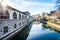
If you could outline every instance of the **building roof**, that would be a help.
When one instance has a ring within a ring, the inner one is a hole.
[[[7,6],[8,9],[10,9],[20,12],[22,12],[10,6]]]
[[[52,11],[49,13],[53,14],[57,11]]]
[[[7,6],[8,9],[11,9],[19,12],[27,15],[31,15],[30,14],[28,11],[24,12],[22,12],[10,6]]]

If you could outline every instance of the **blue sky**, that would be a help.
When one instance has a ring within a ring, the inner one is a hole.
[[[26,1],[37,2],[48,3],[55,3],[55,0],[24,0]]]
[[[9,0],[8,4],[13,7],[21,11],[28,11],[32,14],[30,15],[42,14],[42,12],[48,12],[56,9],[55,6],[55,4],[56,0]]]

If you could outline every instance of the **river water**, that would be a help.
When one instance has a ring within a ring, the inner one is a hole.
[[[11,39],[16,40],[60,40],[60,32],[54,31],[56,30],[51,30],[50,28],[46,28],[41,25],[43,24],[38,22],[34,22],[29,25],[31,26],[28,26],[25,28],[13,38]]]

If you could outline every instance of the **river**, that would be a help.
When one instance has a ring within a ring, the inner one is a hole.
[[[60,32],[54,31],[56,30],[51,30],[50,28],[46,28],[42,26],[42,23],[38,22],[34,22],[32,23],[28,26],[25,28],[20,32],[13,38],[11,39],[14,40],[60,40]]]

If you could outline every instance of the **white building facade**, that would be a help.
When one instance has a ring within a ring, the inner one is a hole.
[[[29,25],[27,24],[33,20],[29,13],[30,12],[22,12],[18,10],[16,10],[16,9],[9,6],[7,6],[6,10],[2,10],[4,9],[0,10],[0,36],[2,39],[3,35],[6,35],[18,29],[19,28],[23,27],[27,25]]]

